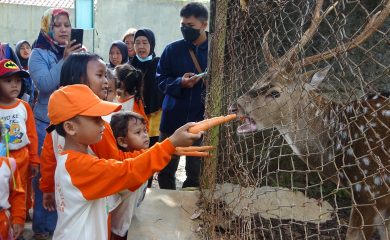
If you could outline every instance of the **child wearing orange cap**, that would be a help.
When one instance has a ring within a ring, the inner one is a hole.
[[[141,115],[137,113],[129,111],[123,111],[112,115],[110,125],[117,142],[119,148],[124,151],[134,151],[149,148],[150,139],[149,138],[145,118]],[[135,191],[124,190],[119,193],[122,201],[119,206],[112,211],[111,230],[112,233],[111,240],[123,240],[127,239],[127,233],[131,223],[135,208],[139,206],[143,200],[146,192],[147,184],[146,182]]]
[[[14,158],[20,174],[23,189],[27,192],[27,189],[31,182],[29,177],[31,172],[33,176],[37,173],[39,164],[38,149],[38,143],[34,117],[32,110],[28,103],[16,97],[21,93],[23,78],[28,78],[29,76],[28,72],[21,70],[15,63],[8,59],[0,60],[0,117],[7,129],[7,135],[9,142],[10,156]]]
[[[167,165],[177,146],[191,146],[193,142],[201,137],[201,133],[197,134],[192,134],[187,131],[195,123],[189,123],[180,128],[171,136],[164,141],[156,144],[151,148],[134,158],[119,161],[112,159],[104,159],[88,154],[88,147],[101,140],[104,130],[104,122],[101,117],[109,114],[120,109],[120,105],[100,100],[86,85],[77,84],[60,88],[51,95],[48,106],[48,113],[51,123],[59,134],[66,138],[64,148],[59,158],[55,172],[55,196],[58,213],[57,226],[52,239],[108,239],[107,224],[108,211],[106,197],[112,194],[125,189],[135,190],[148,180],[153,173],[162,169]]]
[[[26,206],[25,208],[26,197],[25,193],[21,186],[20,178],[18,170],[16,164],[15,159],[4,156],[0,156],[0,227],[0,239],[8,240],[9,239],[15,239],[20,236],[23,232],[25,218]],[[2,136],[3,132],[1,128],[2,123],[0,119],[0,144],[7,140]]]

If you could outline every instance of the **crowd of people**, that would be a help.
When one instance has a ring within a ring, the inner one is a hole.
[[[204,118],[204,101],[205,85],[202,73],[206,72],[208,47],[208,12],[204,5],[194,2],[185,5],[180,12],[182,38],[166,46],[160,58],[155,53],[156,39],[152,30],[147,28],[135,29],[130,27],[121,38],[110,45],[107,61],[71,39],[71,23],[69,14],[65,9],[53,8],[44,11],[38,36],[32,44],[25,40],[18,42],[14,51],[9,44],[0,43],[0,187],[0,239],[23,239],[24,221],[31,221],[35,239],[48,239],[50,234],[55,239],[127,239],[127,233],[134,213],[145,197],[146,188],[151,186],[153,174],[158,173],[159,188],[176,190],[175,174],[178,168],[179,156],[175,155],[175,147],[201,145],[202,134],[191,134],[187,129]],[[198,157],[186,157],[186,177],[183,187],[199,187],[201,163]]]

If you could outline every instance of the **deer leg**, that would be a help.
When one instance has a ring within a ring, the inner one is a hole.
[[[352,209],[349,223],[349,227],[347,231],[346,240],[366,240],[371,239],[371,235],[372,235],[376,227],[373,225],[375,221],[374,220],[377,216],[378,215],[375,210],[371,207],[365,206],[367,207],[355,207]]]

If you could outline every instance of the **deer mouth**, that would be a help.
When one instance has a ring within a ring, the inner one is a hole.
[[[248,117],[246,117],[244,118],[245,122],[244,124],[237,127],[237,133],[242,135],[247,134],[249,134],[258,131],[258,128],[256,122],[252,119]]]

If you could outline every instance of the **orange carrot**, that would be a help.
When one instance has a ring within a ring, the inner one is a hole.
[[[186,152],[199,151],[199,152],[204,151],[209,151],[214,149],[216,147],[212,146],[192,146],[188,147],[176,147],[176,151],[182,152]]]
[[[191,151],[177,151],[173,154],[181,156],[185,156],[202,157],[207,157],[212,156],[209,152],[205,152]]]
[[[209,119],[204,120],[196,123],[196,125],[190,128],[189,127],[189,132],[195,134],[209,129],[216,126],[230,121],[236,118],[238,116],[235,114],[229,114],[231,115],[216,117]]]

